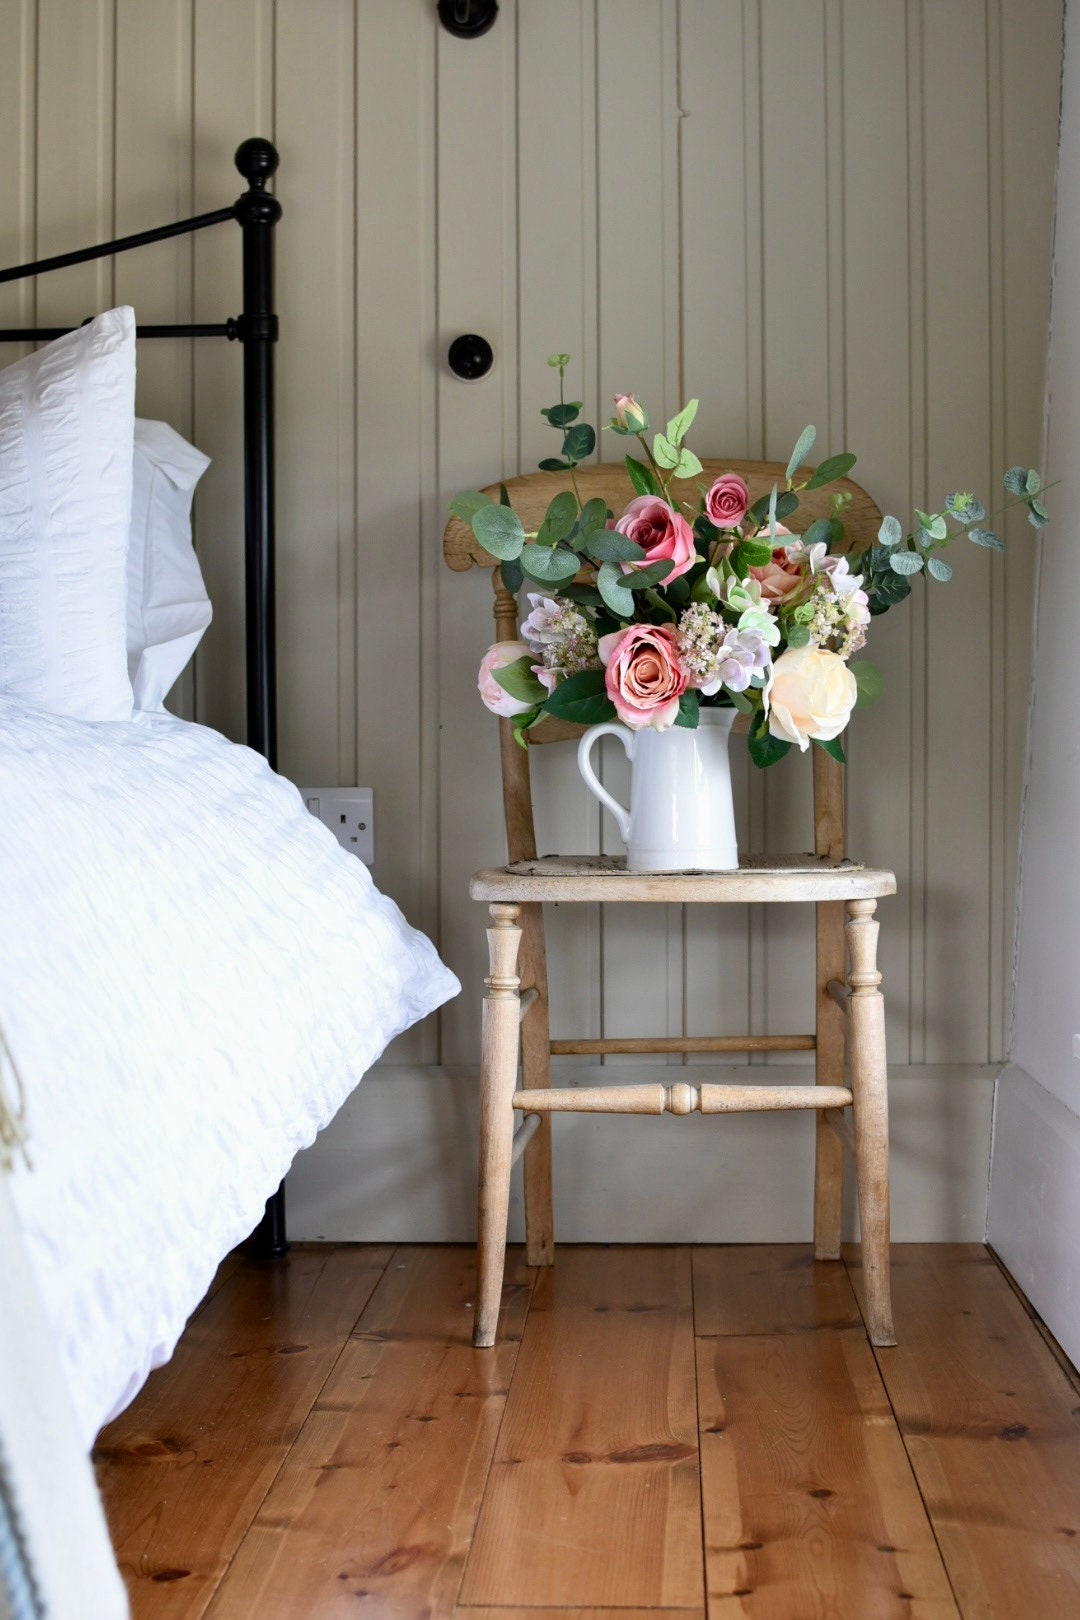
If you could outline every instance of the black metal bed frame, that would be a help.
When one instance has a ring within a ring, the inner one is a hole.
[[[274,310],[273,229],[282,215],[281,203],[264,188],[280,164],[273,143],[258,137],[245,140],[235,153],[235,164],[249,188],[233,205],[167,225],[0,272],[0,283],[17,281],[178,236],[188,235],[229,220],[239,223],[242,234],[242,314],[218,324],[137,325],[137,337],[150,339],[218,337],[240,342],[243,348],[245,565],[246,741],[277,768],[275,648],[274,387],[273,346],[278,338],[278,318]],[[278,1257],[287,1250],[284,1187],[270,1198],[254,1239],[259,1254]],[[52,341],[73,328],[0,328],[0,342]]]

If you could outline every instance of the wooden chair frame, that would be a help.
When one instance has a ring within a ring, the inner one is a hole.
[[[537,1267],[554,1263],[551,1116],[556,1112],[675,1114],[811,1109],[817,1112],[813,1251],[818,1260],[839,1259],[844,1148],[855,1156],[868,1331],[874,1344],[894,1344],[889,1271],[889,1167],[884,1004],[877,962],[876,899],[895,892],[895,875],[845,860],[842,768],[820,749],[813,749],[815,854],[769,861],[724,874],[628,874],[603,858],[537,859],[528,753],[515,742],[509,720],[499,721],[508,866],[476,873],[469,893],[489,905],[489,963],[482,1023],[478,1251],[479,1278],[473,1341],[478,1348],[494,1345],[503,1277],[511,1169],[523,1157],[527,1263]],[[816,915],[816,1012],[812,1035],[550,1040],[543,902],[814,903]],[[707,1053],[813,1050],[816,1085],[640,1084],[552,1088],[552,1055]],[[443,538],[450,567],[493,566],[496,640],[514,640],[518,631],[517,602],[468,528],[454,519]],[[531,474],[508,483],[509,497],[528,527],[535,527],[560,484],[556,477]],[[620,466],[578,468],[583,499],[602,494],[614,511],[633,494]],[[852,499],[844,520],[854,549],[876,536],[881,514],[864,490],[845,480]],[[742,473],[754,496],[785,476],[779,463],[705,463],[705,479],[730,469]],[[579,736],[582,728],[547,721],[531,735],[540,742]],[[806,496],[800,516],[824,516],[824,500]]]

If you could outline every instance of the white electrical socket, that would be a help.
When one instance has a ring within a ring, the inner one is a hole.
[[[361,859],[368,867],[374,864],[373,793],[371,788],[354,787],[301,788],[302,796],[309,811],[333,832],[342,848]]]

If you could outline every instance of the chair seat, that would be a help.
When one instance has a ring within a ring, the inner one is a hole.
[[[628,873],[624,856],[550,856],[477,872],[470,881],[470,895],[474,900],[510,903],[546,902],[767,903],[806,903],[876,898],[896,893],[896,878],[891,871],[866,867],[854,861],[833,862],[810,854],[742,857],[737,872]]]

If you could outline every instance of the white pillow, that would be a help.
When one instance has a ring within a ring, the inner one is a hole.
[[[106,313],[0,373],[0,692],[56,714],[97,721],[123,720],[131,716],[132,696],[126,661],[126,557],[131,506],[135,367],[135,320],[130,306]]]
[[[127,665],[137,711],[161,710],[165,697],[190,660],[213,614],[192,542],[190,514],[195,487],[210,460],[165,423],[136,419],[134,430],[134,467],[130,538],[127,562]]]

